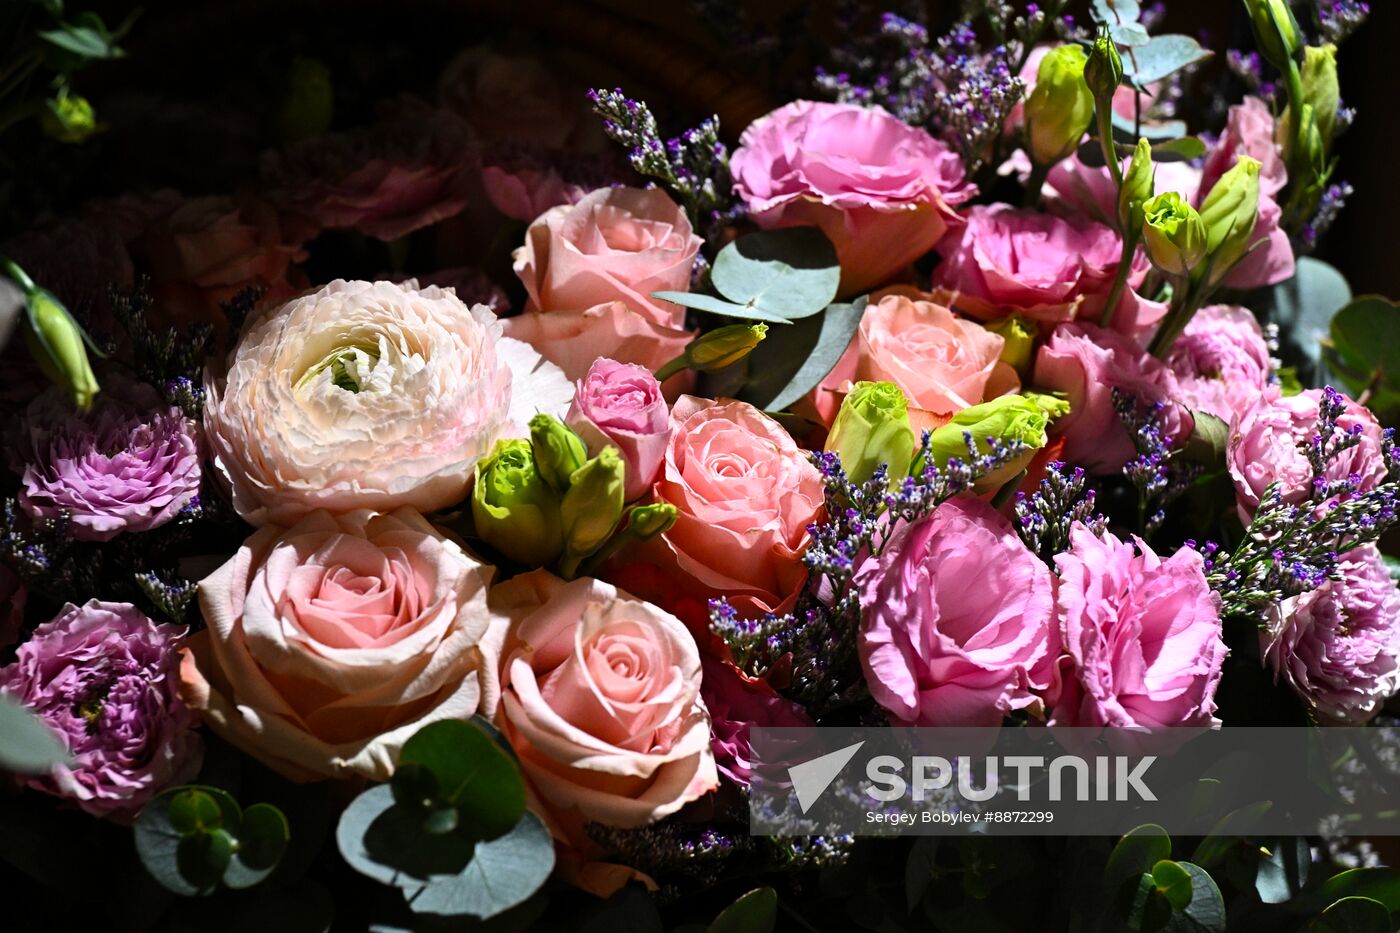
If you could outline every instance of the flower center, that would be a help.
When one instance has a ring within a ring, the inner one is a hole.
[[[357,394],[367,381],[369,372],[379,363],[379,346],[372,344],[354,344],[347,347],[336,348],[307,370],[297,382],[297,388],[301,389],[323,372],[329,372],[331,384],[343,390]]]

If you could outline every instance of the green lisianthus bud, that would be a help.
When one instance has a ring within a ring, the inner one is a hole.
[[[1067,44],[1052,49],[1040,62],[1035,86],[1025,103],[1025,120],[1028,132],[1031,159],[1039,165],[1052,165],[1062,160],[1076,149],[1094,116],[1094,96],[1085,80],[1086,53],[1079,45]]]
[[[277,132],[283,141],[292,142],[324,134],[330,128],[334,110],[334,90],[329,67],[318,59],[297,57],[292,62],[283,82],[283,89],[276,113]]]
[[[1087,58],[1084,70],[1084,80],[1094,98],[1100,106],[1108,107],[1123,78],[1123,69],[1122,62],[1114,41],[1105,29],[1095,40]]]
[[[1051,419],[1067,411],[1068,404],[1052,396],[1031,393],[1026,395],[1007,395],[963,410],[954,415],[951,421],[935,430],[930,437],[929,454],[935,467],[944,468],[953,457],[965,461],[970,457],[965,435],[970,434],[982,454],[990,450],[987,438],[995,438],[1004,442],[1018,441],[1024,445],[1023,453],[992,473],[979,479],[975,485],[976,492],[984,492],[998,488],[1025,468],[1037,450],[1045,446],[1048,441],[1046,429]],[[916,472],[923,469],[924,463],[915,463]]]
[[[561,554],[563,543],[559,496],[538,472],[529,440],[510,439],[498,441],[491,455],[476,465],[472,501],[472,511],[477,535],[515,562],[531,566],[543,566],[553,562]]]
[[[1206,230],[1199,214],[1179,193],[1169,192],[1152,198],[1143,205],[1143,220],[1142,231],[1145,245],[1152,262],[1162,271],[1172,275],[1184,275],[1193,269],[1203,258],[1207,249]]]
[[[1152,199],[1154,192],[1154,167],[1150,143],[1145,139],[1140,139],[1135,149],[1127,171],[1124,175],[1122,187],[1119,192],[1118,215],[1121,230],[1129,230],[1133,221],[1131,206],[1135,203],[1141,205]]]
[[[746,357],[766,337],[767,325],[762,323],[751,325],[727,325],[705,333],[687,346],[685,353],[687,367],[702,372],[710,372],[728,367]]]
[[[1002,337],[1005,342],[999,360],[1008,364],[1022,376],[1026,375],[1032,362],[1034,347],[1037,331],[1035,325],[1019,314],[1014,313],[1007,318],[985,324],[985,329]]]
[[[556,491],[563,493],[569,488],[571,475],[588,460],[586,447],[581,438],[556,418],[547,414],[537,414],[529,421],[530,441],[537,471]]]
[[[1289,62],[1297,56],[1302,47],[1302,40],[1298,24],[1287,0],[1244,0],[1260,52],[1268,62],[1281,71],[1287,71]]]
[[[632,539],[642,541],[648,540],[670,529],[675,523],[678,516],[678,509],[670,503],[656,503],[629,507],[625,533]]]
[[[1258,212],[1260,162],[1246,155],[1239,155],[1235,164],[1215,184],[1202,204],[1199,214],[1206,231],[1206,254],[1210,261],[1212,277],[1218,280],[1244,255],[1250,243]]]
[[[561,506],[566,561],[576,561],[593,553],[604,545],[617,527],[623,512],[625,477],[625,466],[616,448],[609,446],[573,473],[568,491],[563,498]]]
[[[1303,91],[1303,102],[1312,107],[1314,118],[1325,148],[1330,146],[1336,135],[1336,120],[1340,102],[1340,92],[1335,45],[1329,43],[1321,46],[1309,46],[1304,49],[1304,56],[1301,68],[1301,80]],[[1290,118],[1286,112],[1284,119]]]
[[[869,479],[881,464],[887,465],[890,486],[906,478],[915,448],[915,439],[908,413],[908,400],[898,387],[889,382],[857,382],[846,396],[829,432],[825,450],[839,455],[848,477],[854,482],[862,483]]]
[[[61,92],[56,96],[48,100],[41,116],[41,126],[45,134],[63,143],[81,143],[98,131],[99,127],[93,107],[86,99],[80,96]]]

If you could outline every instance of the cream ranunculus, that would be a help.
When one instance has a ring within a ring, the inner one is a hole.
[[[229,358],[226,374],[207,374],[205,424],[215,464],[232,488],[234,507],[250,523],[287,522],[318,508],[341,512],[362,508],[385,510],[408,505],[425,512],[455,504],[463,498],[475,464],[503,434],[522,433],[523,422],[537,410],[562,416],[572,396],[572,387],[558,370],[525,344],[502,338],[500,324],[484,306],[466,307],[451,290],[403,284],[337,281],[265,314],[249,325]]]
[[[338,518],[319,510],[288,529],[268,525],[256,532],[228,562],[200,583],[198,600],[209,628],[191,637],[181,673],[182,696],[217,734],[296,781],[357,775],[383,781],[392,773],[401,744],[422,726],[434,720],[493,714],[499,697],[497,664],[506,622],[487,609],[487,591],[493,572],[409,508],[382,515],[361,510]]]

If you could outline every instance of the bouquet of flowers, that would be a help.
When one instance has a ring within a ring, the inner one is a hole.
[[[299,59],[270,146],[234,192],[191,198],[163,188],[103,197],[0,243],[0,346],[6,346],[0,554],[0,768],[15,775],[0,806],[0,857],[41,882],[85,889],[74,903],[9,888],[34,929],[104,914],[121,929],[713,929],[1278,929],[1391,931],[1400,915],[1400,880],[1365,842],[1333,837],[1169,839],[1158,827],[1117,838],[891,840],[749,834],[754,728],[832,725],[1143,728],[1371,724],[1400,688],[1400,591],[1385,547],[1400,493],[1400,311],[1383,297],[1352,298],[1335,271],[1308,256],[1349,195],[1332,150],[1354,116],[1339,100],[1337,46],[1365,17],[1365,3],[1240,0],[1258,45],[1228,62],[1248,91],[1210,132],[1181,118],[1181,96],[1209,52],[1188,36],[1153,34],[1155,13],[1130,0],[1096,0],[1080,22],[1049,3],[979,3],[945,36],[893,13],[849,34],[800,98],[751,122],[731,149],[716,118],[667,139],[650,106],[616,89],[569,96],[537,61],[476,47],[451,62],[433,103],[401,97],[369,124],[330,132],[328,69]],[[55,4],[35,41],[80,58],[111,57],[118,37]],[[69,145],[101,129],[68,70],[36,131]],[[517,283],[491,275],[491,251],[504,246]],[[492,82],[523,95],[502,113]]]

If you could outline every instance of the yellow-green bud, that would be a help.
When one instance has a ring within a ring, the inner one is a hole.
[[[563,545],[559,495],[538,473],[529,440],[511,439],[498,441],[491,455],[476,465],[472,501],[472,511],[477,535],[510,559],[529,566],[542,566],[552,563],[561,553]]]
[[[1297,56],[1302,47],[1300,31],[1288,0],[1244,0],[1259,49],[1264,58],[1277,69],[1287,72],[1289,61]]]
[[[46,135],[63,143],[81,143],[99,130],[94,110],[90,103],[82,96],[62,93],[48,100],[41,116],[41,126]]]
[[[324,134],[331,126],[334,109],[334,91],[329,67],[318,59],[298,57],[293,60],[284,80],[283,92],[276,112],[277,130],[282,141],[292,142]]]
[[[678,509],[670,503],[656,503],[629,507],[625,533],[632,539],[642,541],[648,540],[668,530],[674,525],[678,515]]]
[[[763,324],[748,325],[728,325],[709,331],[690,343],[685,349],[686,367],[703,372],[710,372],[725,368],[745,358],[766,337],[767,325]]]
[[[616,448],[609,446],[574,472],[568,492],[564,495],[561,506],[566,559],[576,560],[592,554],[605,544],[618,525],[623,512],[625,466]]]
[[[1120,229],[1126,231],[1133,225],[1132,204],[1143,205],[1152,198],[1154,193],[1154,166],[1150,143],[1145,139],[1140,139],[1134,151],[1127,171],[1123,177],[1123,184],[1119,193],[1118,214]]]
[[[100,390],[89,361],[83,330],[57,298],[44,289],[36,288],[26,294],[29,328],[25,331],[30,352],[51,381],[68,391],[79,408],[86,411]]]
[[[1143,205],[1143,219],[1142,232],[1145,246],[1152,261],[1159,269],[1171,275],[1184,275],[1196,266],[1204,256],[1207,248],[1206,231],[1199,213],[1178,193],[1168,192],[1152,198]]]
[[[969,455],[965,435],[970,433],[980,453],[989,453],[988,437],[1006,442],[1019,441],[1024,445],[1023,453],[992,473],[979,479],[975,485],[976,492],[984,492],[998,488],[1026,467],[1036,451],[1047,444],[1046,428],[1051,419],[1067,410],[1068,404],[1054,397],[1032,393],[1028,395],[1007,395],[963,410],[954,415],[951,421],[935,430],[930,437],[929,453],[934,465],[943,468],[953,457],[967,462]],[[916,463],[916,472],[923,469],[923,463]]]
[[[1340,92],[1335,45],[1329,43],[1321,46],[1309,46],[1304,49],[1304,56],[1301,68],[1301,79],[1304,103],[1310,105],[1325,147],[1329,147],[1335,136],[1337,115],[1340,104]]]
[[[1246,155],[1239,155],[1235,164],[1217,181],[1202,204],[1199,214],[1206,230],[1207,256],[1210,261],[1212,279],[1218,280],[1226,275],[1231,267],[1243,257],[1250,244],[1258,212],[1260,162]]]
[[[1036,326],[1021,315],[1014,313],[1007,318],[985,324],[985,329],[1002,337],[1005,342],[999,360],[1008,364],[1024,377],[1027,373],[1033,360],[1034,345],[1038,332]]]
[[[828,435],[825,450],[839,455],[847,475],[853,482],[862,483],[869,479],[881,464],[888,466],[888,479],[891,486],[907,477],[915,446],[915,439],[908,413],[908,400],[896,385],[886,382],[857,382],[845,398]]]
[[[1095,40],[1087,58],[1084,70],[1084,80],[1098,104],[1105,107],[1111,106],[1111,101],[1124,76],[1122,62],[1115,43],[1105,29]]]
[[[529,421],[530,441],[537,471],[556,491],[563,493],[569,488],[571,475],[588,460],[587,451],[581,438],[556,418],[547,414],[537,414]]]
[[[1085,80],[1086,53],[1079,45],[1067,44],[1051,50],[1040,62],[1035,86],[1025,103],[1025,120],[1028,132],[1031,158],[1038,165],[1053,165],[1069,155],[1077,148],[1094,115],[1094,96]]]

